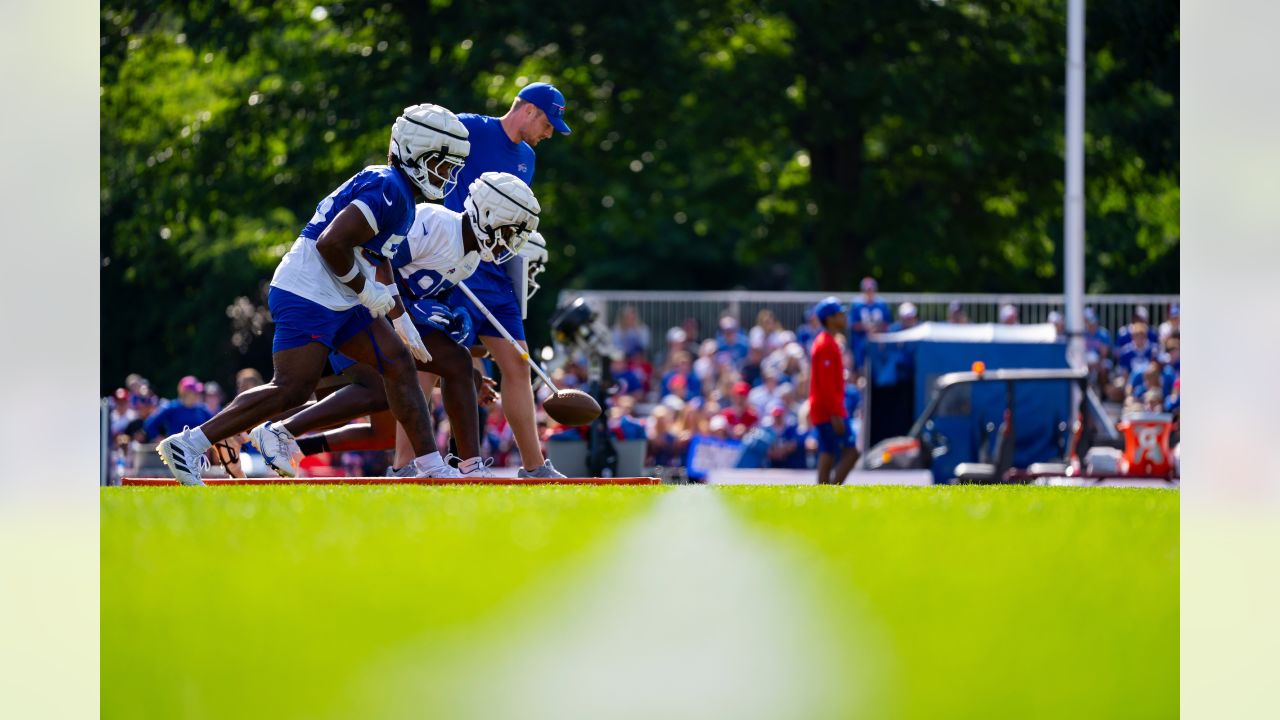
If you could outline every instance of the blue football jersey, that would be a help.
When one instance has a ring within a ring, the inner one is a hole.
[[[399,172],[389,166],[369,166],[355,175],[319,203],[315,213],[301,233],[302,237],[316,240],[338,214],[349,205],[357,205],[376,234],[361,246],[368,251],[389,260],[395,268],[410,262],[409,248],[405,240],[415,216],[414,191],[408,180]]]
[[[464,201],[468,197],[471,184],[484,172],[507,172],[519,178],[532,188],[536,160],[533,148],[524,142],[512,142],[503,129],[499,118],[466,113],[458,115],[459,120],[468,128],[471,151],[459,175],[457,187],[443,200],[446,207],[457,212],[463,212]],[[498,288],[511,286],[511,281],[503,268],[490,262],[481,262],[471,279],[466,282],[473,290],[488,284]]]

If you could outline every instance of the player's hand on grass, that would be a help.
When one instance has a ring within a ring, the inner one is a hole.
[[[432,358],[411,318],[408,313],[403,313],[391,321],[397,333],[416,359],[423,363],[430,363]]]
[[[382,317],[390,312],[395,304],[394,296],[385,285],[372,280],[366,279],[363,290],[358,295],[359,302],[367,308],[374,318]]]

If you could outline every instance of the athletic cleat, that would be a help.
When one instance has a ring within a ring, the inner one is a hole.
[[[522,468],[517,472],[517,477],[522,478],[555,479],[562,479],[567,477],[556,470],[548,458],[545,463],[532,471]]]
[[[425,478],[446,478],[451,479],[464,477],[459,471],[442,460],[438,465],[430,466],[419,466],[416,460],[413,464],[405,466],[408,468],[412,467],[414,470],[412,477]]]
[[[191,430],[185,426],[182,433],[171,435],[158,444],[157,453],[173,475],[182,485],[203,486],[202,473],[209,468],[209,460],[203,452],[196,451],[189,438]]]
[[[293,435],[279,422],[266,422],[252,429],[249,433],[250,439],[259,450],[266,464],[281,477],[293,478],[297,476],[296,461],[303,456]]]
[[[457,463],[457,469],[463,478],[489,478],[496,477],[491,468],[494,462],[494,458],[487,458],[476,457]]]
[[[416,469],[415,464],[411,462],[400,468],[389,467],[386,473],[386,477],[392,477],[409,478],[416,477]]]

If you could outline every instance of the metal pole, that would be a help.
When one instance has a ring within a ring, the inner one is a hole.
[[[1084,368],[1083,307],[1084,281],[1084,151],[1083,144],[1084,122],[1084,36],[1085,0],[1068,0],[1068,15],[1066,126],[1066,188],[1064,202],[1064,282],[1065,326],[1068,336],[1067,361],[1072,368]]]

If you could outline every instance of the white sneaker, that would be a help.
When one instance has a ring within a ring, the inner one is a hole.
[[[172,435],[163,440],[157,447],[157,453],[173,475],[182,485],[203,486],[202,473],[209,468],[209,460],[205,454],[196,450],[189,437],[191,432],[190,427],[184,427],[182,433]]]
[[[527,470],[522,467],[518,472],[517,477],[522,478],[555,479],[562,479],[567,477],[556,470],[549,459],[545,459],[544,464],[533,470]]]
[[[266,422],[252,429],[249,433],[250,438],[261,454],[267,465],[281,477],[292,478],[297,476],[297,462],[303,455],[294,437],[281,423]]]
[[[415,463],[411,462],[398,469],[393,467],[389,467],[386,473],[386,477],[390,477],[411,478],[416,476],[416,468]]]
[[[413,464],[405,466],[414,468],[413,477],[424,478],[436,478],[459,479],[463,477],[461,473],[442,459],[438,465],[428,466],[422,466],[416,460]]]
[[[496,477],[491,468],[494,462],[494,458],[482,458],[477,456],[460,462],[457,467],[463,478],[491,478]]]

